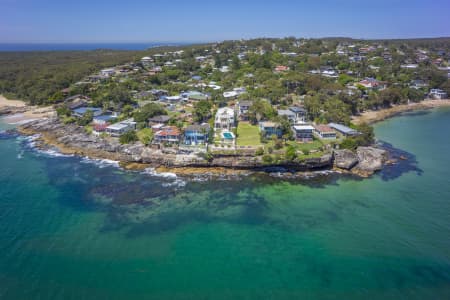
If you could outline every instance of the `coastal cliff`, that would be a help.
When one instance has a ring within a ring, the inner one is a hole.
[[[275,168],[283,168],[292,172],[337,169],[366,177],[381,169],[387,158],[387,151],[371,147],[359,147],[355,153],[349,150],[336,150],[317,158],[311,158],[295,161],[281,161],[269,164],[263,162],[262,157],[243,153],[214,153],[209,157],[194,153],[186,154],[178,152],[174,149],[155,149],[145,146],[139,142],[133,144],[121,145],[116,138],[103,137],[87,134],[83,128],[74,124],[63,124],[56,118],[49,118],[31,122],[18,127],[19,132],[26,135],[41,135],[37,139],[41,146],[49,145],[56,146],[63,154],[72,154],[94,158],[120,161],[123,166],[130,169],[136,169],[148,167],[170,169],[176,173],[177,169],[195,168],[222,169],[260,171],[266,171]]]

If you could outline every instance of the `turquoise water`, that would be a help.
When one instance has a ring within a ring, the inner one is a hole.
[[[223,132],[222,134],[225,139],[233,139],[233,135],[229,132]]]
[[[252,176],[233,180],[193,181],[171,176],[157,177],[151,173],[125,172],[112,165],[74,157],[56,157],[30,149],[30,141],[3,133],[0,137],[0,299],[450,299],[450,110],[438,110],[433,112],[409,114],[376,125],[376,133],[380,139],[405,152],[396,151],[408,159],[368,180],[360,180],[332,175],[313,179],[284,181],[266,176]]]

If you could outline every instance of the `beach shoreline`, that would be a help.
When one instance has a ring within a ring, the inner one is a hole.
[[[12,100],[8,99],[2,95],[0,95],[0,115],[5,123],[16,125],[21,125],[33,121],[56,116],[56,111],[52,106],[40,107],[27,105],[24,101],[20,100]]]
[[[425,101],[414,103],[397,105],[389,108],[375,111],[366,111],[357,116],[352,117],[352,122],[357,125],[363,124],[364,123],[368,124],[372,124],[394,117],[399,114],[406,112],[425,110],[436,108],[445,107],[450,107],[450,99],[435,100],[431,99],[423,100]]]

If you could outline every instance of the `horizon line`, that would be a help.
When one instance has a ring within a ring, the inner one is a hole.
[[[161,44],[175,44],[180,43],[187,44],[210,43],[218,43],[226,41],[236,41],[243,40],[245,41],[259,39],[283,39],[287,38],[320,40],[318,39],[345,39],[374,41],[377,40],[404,40],[427,39],[441,39],[450,38],[450,35],[446,36],[438,35],[440,36],[428,36],[406,37],[388,37],[384,38],[380,37],[375,38],[365,37],[339,36],[308,37],[304,36],[300,37],[296,36],[292,36],[276,37],[265,36],[246,38],[241,38],[214,40],[182,40],[160,41],[5,41],[7,42],[0,41],[0,44],[6,45],[7,44],[113,44],[147,44],[145,43],[154,44],[156,43]]]

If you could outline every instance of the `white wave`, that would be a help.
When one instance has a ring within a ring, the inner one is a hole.
[[[187,183],[186,181],[178,177],[175,173],[167,172],[158,172],[153,168],[146,168],[140,173],[144,174],[162,178],[168,180],[168,182],[165,182],[161,184],[164,187],[184,187]]]
[[[20,136],[18,139],[20,141],[24,141],[27,147],[32,148],[36,148],[36,140],[42,135],[38,134],[35,134],[35,135],[23,137],[24,136]]]
[[[177,177],[178,176],[174,173],[166,172],[158,172],[153,168],[147,168],[142,171],[143,174],[145,174],[159,177],[171,179],[176,179]]]
[[[85,157],[81,159],[81,163],[86,163],[93,164],[100,168],[103,168],[111,166],[119,168],[119,161],[117,161],[106,159],[97,159],[86,157]]]
[[[63,154],[57,150],[53,149],[36,149],[36,151],[47,156],[54,157],[73,157],[74,155]]]
[[[179,178],[176,179],[172,182],[162,183],[162,186],[165,187],[183,187],[187,184],[186,181],[183,180]]]
[[[38,134],[33,135],[25,137],[19,137],[18,140],[20,141],[24,141],[26,146],[26,147],[30,148],[37,153],[48,157],[72,157],[75,155],[70,155],[61,153],[58,149],[54,148],[42,149],[37,147],[37,140],[42,135]]]

